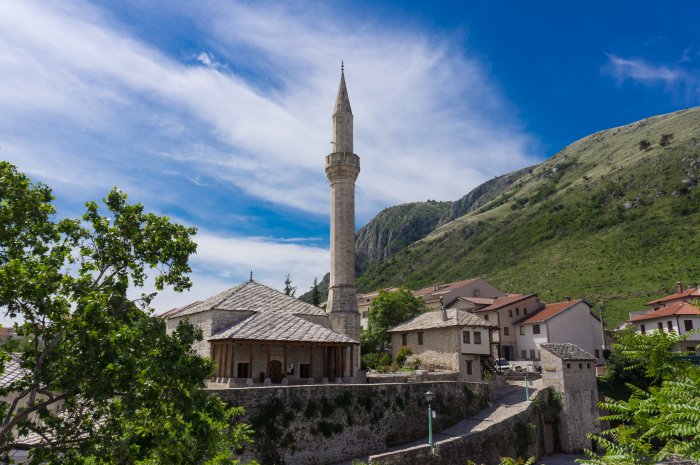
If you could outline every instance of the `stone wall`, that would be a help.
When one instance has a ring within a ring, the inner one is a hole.
[[[546,402],[548,390],[540,390],[527,409],[480,429],[461,436],[435,442],[434,455],[427,444],[371,456],[369,461],[370,465],[465,465],[469,459],[477,464],[497,465],[501,457],[539,457],[544,453],[545,441],[545,425],[542,412],[542,405]]]
[[[427,435],[427,405],[424,394],[429,389],[437,394],[435,405],[439,413],[436,430],[450,426],[484,408],[488,398],[488,385],[481,383],[433,382],[429,383],[409,383],[268,387],[210,390],[231,405],[244,407],[247,411],[243,421],[251,424],[256,431],[254,445],[248,445],[241,455],[242,460],[256,459],[263,465],[272,464],[317,465],[328,464],[384,451],[388,448],[422,438]]]

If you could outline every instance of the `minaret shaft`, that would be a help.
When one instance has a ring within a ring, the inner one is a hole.
[[[330,199],[331,241],[331,273],[327,308],[333,329],[359,341],[360,329],[360,316],[357,306],[355,286],[355,182],[360,170],[359,157],[353,153],[353,117],[343,74],[341,74],[341,80],[333,117],[333,152],[326,157],[326,171],[330,184],[331,195]]]

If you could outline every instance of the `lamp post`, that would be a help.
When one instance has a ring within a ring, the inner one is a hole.
[[[529,383],[527,367],[526,366],[525,377],[525,389],[526,401],[528,401],[530,396],[529,395]]]
[[[431,402],[435,401],[436,394],[430,391],[425,392],[425,397],[428,403],[428,440],[430,448],[431,454],[434,453],[434,446],[432,430],[432,413]]]

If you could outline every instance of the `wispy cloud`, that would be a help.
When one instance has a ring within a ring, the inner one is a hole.
[[[694,102],[700,99],[700,71],[697,67],[693,68],[694,63],[689,49],[685,49],[679,60],[670,65],[652,63],[640,58],[624,58],[614,54],[606,54],[608,59],[602,68],[602,72],[613,77],[619,85],[628,80],[640,83],[644,85],[662,85],[666,90],[680,95],[688,101]]]

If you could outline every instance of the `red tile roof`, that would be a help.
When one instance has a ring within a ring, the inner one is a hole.
[[[496,310],[504,307],[508,305],[516,303],[531,297],[536,296],[536,294],[522,295],[524,294],[508,294],[496,298],[492,304],[484,308],[476,310],[476,312],[483,312]]]
[[[513,323],[514,325],[523,324],[532,324],[546,321],[579,303],[584,301],[581,299],[576,300],[567,301],[550,304],[546,304],[544,308],[518,321]]]
[[[692,298],[695,297],[700,298],[700,288],[690,288],[682,292],[674,294],[646,303],[646,305],[652,305],[678,299]]]
[[[630,322],[634,322],[653,319],[666,317],[674,315],[700,315],[700,309],[697,307],[687,302],[679,302],[674,304],[663,307],[655,311],[645,314],[639,315],[631,319]]]
[[[439,285],[437,290],[432,286],[427,287],[413,291],[413,295],[417,297],[423,296],[437,291],[442,292],[453,290],[474,282],[481,278],[472,278],[470,279],[464,280],[447,284],[443,284]]]

